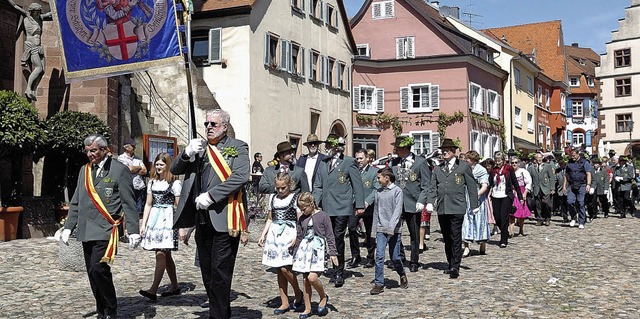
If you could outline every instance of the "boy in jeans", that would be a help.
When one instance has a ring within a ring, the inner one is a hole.
[[[389,244],[389,254],[396,270],[400,277],[400,288],[408,288],[408,280],[403,267],[400,256],[400,241],[402,222],[401,218],[403,210],[403,190],[395,185],[395,177],[391,168],[386,167],[378,170],[377,179],[381,187],[375,192],[372,233],[376,234],[375,274],[374,285],[370,292],[371,295],[376,295],[384,292],[384,269],[385,247]]]

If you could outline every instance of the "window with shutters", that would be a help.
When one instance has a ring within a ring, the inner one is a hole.
[[[527,92],[531,95],[535,94],[534,93],[534,82],[532,77],[528,76],[527,77]]]
[[[595,86],[594,79],[594,78],[590,76],[586,76],[587,85],[590,87],[594,87]]]
[[[539,124],[538,127],[538,139],[537,137],[538,146],[542,146],[544,142],[544,139],[545,127],[543,124]]]
[[[631,96],[631,78],[625,78],[623,79],[616,79],[615,82],[615,97],[618,97]]]
[[[578,147],[583,146],[581,145],[585,143],[585,134],[580,132],[573,132],[572,137],[572,143],[574,147]]]
[[[365,86],[361,85],[353,88],[353,110],[359,113],[371,114],[375,114],[379,112],[384,112],[384,89],[371,86]]]
[[[534,133],[535,126],[534,117],[533,119],[533,114],[529,113],[527,113],[527,129],[529,133]]]
[[[369,44],[361,44],[357,45],[357,53],[355,57],[358,58],[370,58],[370,49]]]
[[[293,10],[299,13],[304,13],[306,8],[305,7],[305,2],[309,0],[291,0],[291,4],[292,10]]]
[[[514,80],[516,88],[521,86],[521,73],[519,68],[515,67],[514,68]]]
[[[412,36],[405,37],[400,37],[396,38],[396,59],[402,59],[415,58],[415,52],[414,48],[415,38]]]
[[[550,150],[551,148],[551,128],[548,126],[546,126],[546,143],[547,150]]]
[[[621,50],[615,50],[614,53],[615,60],[614,65],[615,68],[623,67],[627,67],[631,65],[631,58],[630,49],[623,49]]]
[[[321,82],[322,76],[321,72],[322,70],[321,66],[322,62],[320,54],[316,51],[310,50],[309,69],[309,80],[315,81],[317,82]]]
[[[345,84],[344,77],[345,67],[345,63],[344,63],[340,61],[336,63],[336,83],[335,87],[339,89],[344,90]]]
[[[484,103],[483,89],[478,85],[474,83],[469,83],[469,107],[472,112],[482,114],[484,109],[483,101]]]
[[[347,92],[351,92],[351,68],[348,66],[347,65],[344,69],[343,75],[342,76],[344,83],[343,90]]]
[[[544,105],[548,110],[550,106],[550,93],[548,89],[545,89],[545,101]]]
[[[310,16],[316,19],[321,21],[324,20],[323,1],[321,0],[311,0],[310,5]]]
[[[394,16],[394,1],[392,0],[388,0],[390,1],[382,1],[374,2],[372,5],[372,19],[380,19],[393,18]]]
[[[339,15],[337,10],[331,5],[327,3],[326,7],[325,16],[325,23],[332,29],[337,30],[338,26],[338,19]]]
[[[335,68],[336,64],[335,59],[334,59],[330,57],[327,60],[327,75],[326,84],[332,87],[336,87],[337,86],[337,82],[335,77],[336,71],[335,73]]]
[[[291,53],[289,67],[289,71],[292,75],[300,77],[304,77],[305,74],[304,70],[305,62],[304,64],[305,55],[305,51],[298,43],[291,42],[291,46],[290,53]]]
[[[542,106],[543,101],[542,92],[542,86],[540,85],[538,85],[535,97],[535,104],[539,106]]]
[[[209,65],[209,47],[210,49],[209,40],[209,30],[194,30],[192,34],[191,41],[191,52],[192,60],[196,66],[205,66]]]
[[[520,128],[522,127],[522,123],[521,110],[520,108],[516,106],[514,109],[514,120],[515,126],[516,128]]]
[[[439,109],[439,85],[435,85],[428,83],[424,83],[422,84],[411,84],[407,87],[401,88],[401,111],[407,111],[408,113],[431,112],[436,109]]]
[[[411,151],[418,155],[425,155],[429,154],[435,150],[440,147],[440,136],[438,132],[428,131],[413,131],[409,133],[416,143],[412,147]]]
[[[209,63],[221,63],[221,28],[214,28],[209,30],[209,52],[208,57]]]
[[[491,136],[492,154],[490,154],[490,157],[493,157],[493,155],[496,151],[497,152],[501,151],[501,141],[500,137],[493,135]]]
[[[487,99],[488,107],[487,105],[488,113],[488,114],[491,118],[498,119],[500,118],[500,108],[501,96],[496,92],[491,90],[487,90]]]
[[[581,100],[572,100],[572,112],[571,117],[578,118],[583,118],[584,116],[584,112],[583,101]]]
[[[279,68],[280,41],[279,37],[268,32],[265,37],[265,58],[264,62],[268,67],[275,68]]]
[[[469,145],[469,149],[477,152],[482,155],[481,142],[481,137],[480,132],[473,130],[470,131],[469,140],[470,144]]]

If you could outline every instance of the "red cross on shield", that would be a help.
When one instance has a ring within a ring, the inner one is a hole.
[[[111,55],[118,60],[127,60],[133,56],[137,48],[138,38],[133,31],[135,25],[130,21],[122,23],[109,24],[105,27],[104,32],[106,40],[106,44]]]

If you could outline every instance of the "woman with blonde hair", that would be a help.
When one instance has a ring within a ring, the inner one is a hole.
[[[463,257],[469,256],[470,251],[469,246],[469,242],[476,242],[480,244],[480,253],[485,255],[486,247],[486,243],[489,239],[491,234],[488,221],[487,196],[489,190],[488,186],[489,182],[489,177],[486,169],[478,164],[480,157],[477,151],[470,151],[466,153],[466,160],[470,165],[478,187],[478,196],[479,210],[475,213],[469,208],[466,213],[463,223],[462,232],[462,238],[464,241],[464,246]]]

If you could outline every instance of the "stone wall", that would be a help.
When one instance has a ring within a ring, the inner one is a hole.
[[[0,90],[13,90],[14,85],[14,81],[13,77],[14,73],[15,49],[17,37],[17,28],[18,16],[14,9],[8,5],[4,0],[0,4],[0,61],[3,61],[0,64]]]

